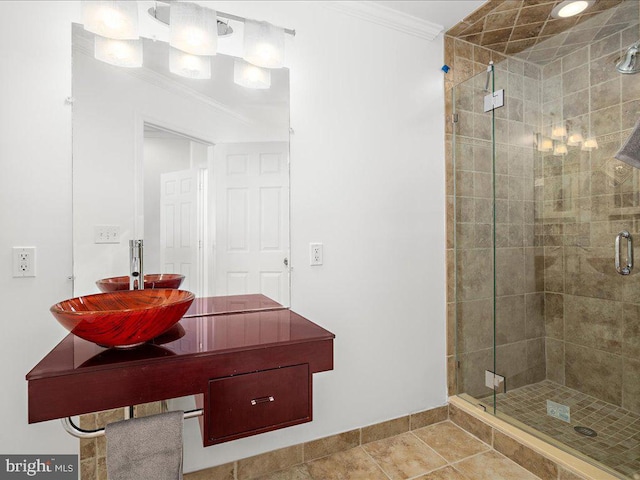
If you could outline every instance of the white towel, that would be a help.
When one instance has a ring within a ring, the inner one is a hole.
[[[182,456],[184,411],[173,411],[167,413],[117,422],[107,425],[105,429],[107,444],[107,472],[109,480],[182,480]]]

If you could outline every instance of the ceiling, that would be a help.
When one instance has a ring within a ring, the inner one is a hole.
[[[519,56],[534,63],[545,64],[600,39],[638,24],[638,1],[599,0],[583,12],[573,17],[557,19],[550,15],[553,9],[562,0],[488,0],[483,5],[447,31],[447,35],[478,45],[502,54]]]
[[[408,15],[440,25],[447,30],[461,21],[475,10],[486,2],[483,0],[435,0],[407,1],[400,0],[396,1],[378,1],[372,2],[385,7],[402,13]]]

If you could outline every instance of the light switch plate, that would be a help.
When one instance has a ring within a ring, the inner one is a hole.
[[[94,228],[94,244],[116,244],[120,243],[120,227],[116,225],[95,225]]]

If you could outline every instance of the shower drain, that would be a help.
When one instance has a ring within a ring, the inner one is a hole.
[[[574,429],[576,432],[582,435],[590,437],[595,437],[598,435],[596,431],[590,428],[582,426],[575,426]]]

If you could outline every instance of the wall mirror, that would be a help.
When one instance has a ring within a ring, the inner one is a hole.
[[[271,86],[267,89],[250,89],[234,83],[234,56],[221,53],[243,30],[239,22],[227,40],[221,36],[217,55],[211,57],[211,80],[185,78],[169,72],[169,44],[156,38],[143,38],[143,67],[134,68],[116,67],[94,58],[94,36],[79,25],[73,24],[73,181],[74,295],[97,293],[96,280],[130,274],[129,239],[144,240],[144,274],[180,273],[186,276],[181,287],[203,296],[261,293],[288,307],[289,301],[289,71],[285,68],[271,70]]]

